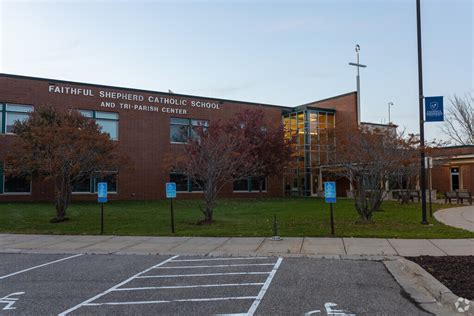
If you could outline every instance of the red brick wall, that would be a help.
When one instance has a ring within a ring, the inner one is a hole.
[[[429,154],[435,157],[441,158],[441,160],[434,160],[440,162],[432,170],[433,184],[433,188],[441,192],[443,192],[451,190],[451,167],[458,167],[460,172],[461,182],[461,188],[474,193],[474,146],[453,146],[455,147],[436,148]]]
[[[354,126],[357,126],[357,95],[356,91],[351,93],[345,94],[340,96],[319,101],[316,101],[308,105],[316,107],[331,109],[337,110],[336,115],[336,127],[345,125],[346,124],[354,124]]]
[[[242,102],[143,91],[130,89],[124,90],[117,88],[63,82],[4,76],[0,75],[0,102],[7,102],[33,105],[37,107],[47,105],[62,109],[68,109],[73,108],[115,112],[119,113],[119,143],[129,155],[133,165],[133,170],[121,172],[118,177],[118,194],[110,198],[127,199],[161,199],[165,197],[164,183],[169,181],[169,170],[163,167],[166,158],[171,155],[181,153],[183,145],[170,144],[170,117],[178,117],[211,120],[228,119],[244,109],[257,108],[262,109],[270,124],[280,124],[283,107],[261,105]],[[164,107],[160,104],[151,103],[146,100],[151,96],[172,98],[179,100],[187,100],[187,106],[168,106],[174,108],[186,109],[186,114],[174,114],[124,109],[120,108],[119,103],[125,103]],[[32,196],[0,195],[0,200],[50,200],[53,194],[51,185],[38,181],[33,181]],[[70,87],[90,89],[95,97],[54,93],[48,91],[50,84],[55,84],[59,87]],[[139,94],[144,96],[143,102],[107,99],[99,97],[99,91]],[[281,177],[268,178],[267,193],[249,193],[250,196],[262,195],[272,197],[283,195]],[[16,136],[0,134],[0,162],[4,158]],[[217,104],[219,109],[205,109],[190,106],[192,100]],[[245,196],[246,194],[232,194],[232,184],[223,190],[223,196]],[[102,101],[115,102],[115,108],[105,108],[100,106]],[[74,195],[74,199],[95,199],[96,195]],[[178,197],[194,197],[198,193],[182,193]]]
[[[170,144],[170,117],[177,117],[211,120],[225,120],[246,109],[262,108],[269,124],[280,124],[282,111],[290,108],[246,102],[155,92],[151,91],[67,82],[63,81],[7,75],[0,74],[0,103],[10,103],[29,104],[38,107],[47,105],[66,110],[73,108],[115,112],[119,113],[119,144],[129,155],[133,165],[133,170],[125,170],[118,175],[118,195],[111,194],[109,198],[125,200],[132,199],[165,199],[165,182],[169,181],[169,170],[165,166],[165,162],[170,156],[182,154],[182,145]],[[350,122],[356,123],[356,93],[350,93],[341,96],[316,102],[311,105],[323,108],[336,109],[336,126]],[[232,184],[225,187],[222,192],[223,197],[276,197],[283,196],[283,183],[280,174],[268,179],[266,193],[233,193]],[[41,200],[52,200],[53,189],[51,184],[37,179],[33,181],[31,195],[0,195],[0,201]],[[50,84],[59,87],[68,87],[90,89],[94,96],[75,95],[49,92]],[[144,101],[130,101],[99,97],[99,91],[136,94],[144,97]],[[3,161],[16,136],[0,134],[0,162]],[[149,97],[165,97],[187,102],[187,106],[168,106],[147,101]],[[121,108],[120,103],[135,105],[159,106],[160,112],[151,112],[132,109]],[[219,109],[205,109],[190,106],[192,101],[216,103]],[[168,107],[186,110],[187,114],[171,114],[160,111],[164,107]],[[96,194],[81,194],[73,196],[73,200],[96,200]],[[199,193],[178,193],[179,198],[193,198],[199,196]],[[116,103],[114,108],[101,107],[101,101]]]

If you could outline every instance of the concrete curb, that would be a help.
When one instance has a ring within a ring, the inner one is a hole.
[[[464,299],[457,296],[430,274],[416,263],[403,258],[399,258],[394,260],[384,261],[384,265],[400,285],[410,296],[414,301],[420,305],[423,309],[436,315],[465,315],[474,316],[474,302],[465,301]]]

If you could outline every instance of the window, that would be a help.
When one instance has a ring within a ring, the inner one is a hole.
[[[5,194],[13,194],[17,193],[30,194],[31,192],[31,181],[25,177],[18,176],[6,175],[4,171],[3,165],[4,164],[0,163],[0,194],[4,193]]]
[[[249,177],[249,178],[241,180],[235,181],[233,184],[233,191],[236,192],[265,192],[267,191],[266,186],[266,178],[264,177]]]
[[[118,132],[119,118],[119,114],[114,112],[105,112],[89,110],[77,110],[84,116],[90,118],[95,119],[96,123],[100,126],[103,133],[107,133],[112,140],[118,140]]]
[[[117,193],[117,173],[112,173],[110,174],[105,174],[96,176],[93,181],[94,183],[93,189],[93,193],[97,192],[98,183],[101,182],[107,182],[107,192],[112,193]]]
[[[77,194],[84,193],[97,193],[97,187],[99,182],[107,182],[107,191],[110,193],[117,193],[117,172],[111,173],[105,173],[97,175],[90,177],[86,177],[72,184],[73,187],[72,192]]]
[[[171,174],[170,172],[170,182],[175,182],[176,184],[176,188],[177,192],[202,192],[202,190],[200,185],[198,185],[199,181],[192,181],[194,180],[181,173],[176,172],[172,172]]]
[[[189,138],[195,138],[197,135],[197,128],[201,128],[208,129],[208,121],[204,120],[193,119],[175,118],[170,118],[170,143],[186,143]]]
[[[13,128],[15,121],[24,121],[29,117],[29,113],[33,112],[33,106],[29,105],[12,104],[8,103],[3,103],[5,104],[0,104],[0,133],[6,133],[13,134]]]
[[[80,180],[73,183],[72,186],[72,192],[75,193],[91,193],[91,178],[87,177],[85,178]]]

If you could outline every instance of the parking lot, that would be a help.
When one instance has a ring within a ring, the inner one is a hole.
[[[401,314],[418,315],[426,314],[402,296],[400,288],[380,262],[369,261],[268,257],[222,257],[196,256],[118,255],[86,255],[0,254],[0,315],[86,315],[96,314],[147,315],[155,314],[176,315],[334,315],[397,315]]]

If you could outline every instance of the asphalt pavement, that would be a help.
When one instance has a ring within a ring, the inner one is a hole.
[[[67,255],[2,253],[0,257],[0,315],[212,315],[221,314],[254,315],[428,315],[409,300],[381,262],[375,261],[305,258],[286,258],[275,256],[242,257],[178,256],[152,255],[95,255],[79,254]]]

